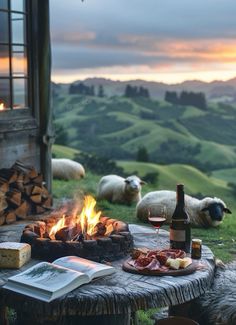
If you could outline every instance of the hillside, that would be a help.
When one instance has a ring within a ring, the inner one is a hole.
[[[190,106],[176,106],[164,101],[141,98],[131,99],[120,97],[100,98],[95,96],[69,95],[63,92],[54,97],[54,114],[56,124],[63,128],[67,135],[67,139],[65,144],[76,149],[114,159],[135,160],[139,147],[145,147],[149,156],[149,161],[161,164],[170,164],[174,163],[189,164],[205,171],[211,171],[217,169],[234,168],[236,164],[236,134],[235,130],[236,106],[211,103],[206,111]]]

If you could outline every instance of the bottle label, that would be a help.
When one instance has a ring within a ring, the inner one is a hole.
[[[185,230],[180,230],[170,229],[170,239],[171,241],[184,242],[186,241]]]

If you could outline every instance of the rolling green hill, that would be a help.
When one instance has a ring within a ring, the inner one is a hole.
[[[223,106],[216,103],[211,103],[206,111],[190,106],[178,106],[162,101],[142,98],[106,97],[101,98],[93,96],[71,95],[64,93],[58,93],[54,98],[54,109],[55,123],[63,127],[68,137],[66,144],[76,149],[114,159],[135,160],[138,149],[144,146],[147,150],[150,160],[158,164],[170,164],[174,163],[189,164],[205,171],[210,171],[218,169],[235,168],[236,164],[236,134],[235,130],[236,106]]]

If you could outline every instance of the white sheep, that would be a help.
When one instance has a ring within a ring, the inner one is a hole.
[[[188,195],[185,195],[185,202],[186,210],[189,214],[191,225],[198,227],[215,227],[219,225],[222,221],[225,213],[231,213],[231,211],[227,208],[225,203],[221,199],[215,198],[206,197],[202,200],[192,197]],[[170,223],[176,204],[176,193],[173,191],[163,190],[161,191],[156,191],[147,193],[137,205],[136,210],[136,214],[137,218],[143,221],[147,221],[148,217],[148,206],[152,204],[165,204],[167,211],[167,223]]]
[[[124,178],[117,175],[107,175],[102,177],[98,185],[98,199],[100,200],[104,199],[109,201],[113,203],[121,203],[130,205],[134,202],[140,201],[141,197],[141,185],[146,184],[140,178],[134,175]]]
[[[84,177],[85,175],[85,171],[83,166],[79,163],[70,159],[60,158],[53,158],[52,161],[52,172],[53,178],[58,179],[67,180],[74,179],[79,180],[79,179]]]

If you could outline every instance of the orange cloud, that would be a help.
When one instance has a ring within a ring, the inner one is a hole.
[[[128,35],[120,35],[119,38],[121,45],[129,46],[134,50],[139,49],[140,53],[147,56],[157,56],[162,57],[168,61],[168,58],[179,59],[190,59],[198,61],[207,61],[211,60],[215,61],[235,62],[236,58],[236,47],[235,40],[221,39],[198,39],[190,40],[162,39],[158,39],[152,36]]]

